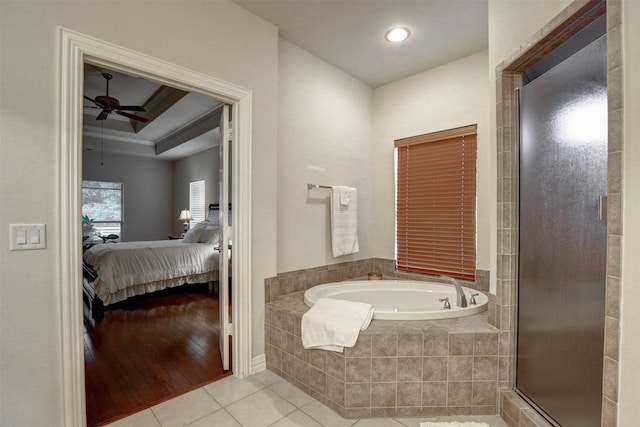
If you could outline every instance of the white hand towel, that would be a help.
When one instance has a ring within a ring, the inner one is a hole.
[[[359,251],[357,231],[357,188],[341,186],[333,186],[331,193],[331,215],[332,253],[334,257],[355,253]],[[342,194],[349,194],[343,199]],[[343,200],[347,202],[346,205],[342,203]]]
[[[351,347],[355,345],[360,331],[366,329],[372,320],[374,307],[369,304],[329,298],[319,298],[311,309],[302,316],[301,330],[302,340],[304,348],[322,349],[341,353],[345,347]]]
[[[351,197],[351,190],[353,190],[349,187],[343,186],[341,186],[336,188],[339,194],[340,200],[340,205],[346,207],[348,207]]]

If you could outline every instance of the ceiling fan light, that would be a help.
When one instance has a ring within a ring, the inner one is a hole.
[[[385,35],[386,40],[392,43],[399,43],[404,41],[409,38],[410,34],[411,34],[409,29],[405,27],[394,27],[387,31]]]

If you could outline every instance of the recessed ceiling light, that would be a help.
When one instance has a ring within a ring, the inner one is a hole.
[[[410,35],[410,30],[404,27],[394,27],[388,31],[385,35],[386,40],[393,43],[399,43],[406,40]]]

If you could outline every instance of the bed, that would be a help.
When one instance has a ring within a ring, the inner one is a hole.
[[[136,242],[106,243],[94,245],[83,253],[83,285],[86,305],[90,312],[96,307],[103,307],[123,301],[128,298],[188,284],[218,282],[220,235],[217,220],[217,213],[211,214],[216,205],[210,205],[210,210],[206,221],[200,223],[191,228],[182,239]]]

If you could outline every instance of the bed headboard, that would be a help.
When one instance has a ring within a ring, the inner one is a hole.
[[[219,222],[219,212],[218,214],[219,208],[219,204],[217,203],[210,203],[208,207],[208,210],[206,218],[207,221],[215,222]]]
[[[218,223],[219,221],[219,203],[210,203],[208,206],[208,212],[206,217],[207,221],[215,222]],[[232,205],[233,204],[229,203],[229,224],[231,224],[231,213]]]

